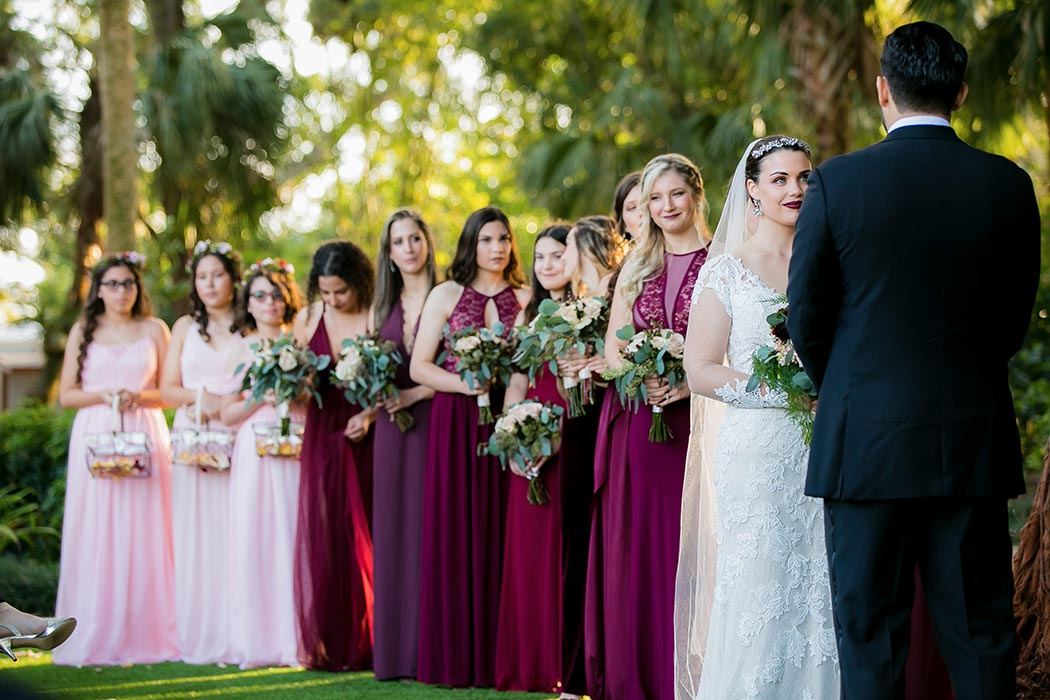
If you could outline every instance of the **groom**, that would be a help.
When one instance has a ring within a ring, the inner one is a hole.
[[[899,28],[886,38],[876,86],[887,137],[877,145],[828,161],[813,171],[797,228],[789,274],[789,330],[799,356],[820,391],[805,493],[824,499],[826,535],[844,700],[903,699],[914,569],[918,564],[939,648],[950,671],[956,700],[1014,698],[1016,648],[1012,607],[1011,542],[1007,525],[1007,499],[1024,491],[1018,435],[1007,376],[1007,361],[1022,347],[1039,278],[1039,215],[1030,177],[1006,159],[971,148],[958,138],[947,120],[967,96],[965,49],[943,27],[922,21]]]

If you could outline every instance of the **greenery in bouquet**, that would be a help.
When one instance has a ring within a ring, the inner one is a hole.
[[[770,326],[771,344],[760,347],[755,353],[753,360],[753,371],[747,387],[747,391],[755,391],[763,383],[772,391],[781,391],[787,396],[788,416],[801,428],[806,445],[811,441],[814,421],[813,402],[817,395],[814,383],[805,371],[800,360],[794,350],[787,327],[788,308],[786,298],[782,296],[774,300],[780,307],[766,318]]]
[[[290,334],[283,334],[276,339],[263,338],[250,346],[253,356],[245,371],[241,389],[250,391],[249,403],[262,403],[267,395],[271,393],[276,403],[282,437],[290,434],[289,408],[291,403],[305,393],[311,395],[321,406],[321,398],[315,387],[316,373],[323,370],[329,365],[330,359],[327,355],[318,356],[308,348],[299,346]],[[240,372],[246,367],[243,363],[237,367],[236,372]]]
[[[561,419],[564,412],[560,406],[530,400],[526,400],[507,407],[496,423],[488,442],[478,446],[478,454],[498,457],[503,468],[511,462],[516,463],[529,482],[528,503],[541,506],[549,502],[549,496],[539,476],[540,468],[537,464],[543,459],[551,457],[558,448],[561,430]]]
[[[534,384],[536,375],[544,365],[557,376],[557,360],[572,349],[584,356],[592,349],[599,354],[604,353],[604,336],[608,318],[608,301],[602,297],[586,297],[559,302],[547,299],[540,303],[536,317],[527,325],[516,328],[517,348],[513,361],[517,366],[528,374],[530,383]],[[574,377],[564,377],[562,381],[569,397],[569,416],[574,418],[585,414],[584,406],[593,403],[590,369],[584,368]]]
[[[498,321],[492,328],[467,326],[453,333],[446,322],[444,329],[445,349],[437,361],[440,365],[450,354],[455,360],[455,370],[472,391],[480,387],[484,391],[477,396],[479,411],[479,425],[491,424],[494,419],[491,409],[491,401],[488,389],[497,382],[508,383],[513,370],[512,358],[513,352],[512,342],[504,337],[504,325]]]
[[[684,380],[685,376],[683,361],[685,340],[682,335],[669,329],[652,329],[636,332],[633,326],[628,325],[617,331],[616,337],[629,342],[620,352],[620,367],[609,369],[602,373],[603,377],[612,381],[622,402],[632,404],[636,410],[640,403],[648,400],[644,382],[647,377],[654,375],[665,380],[669,386],[675,386]],[[652,406],[652,418],[649,435],[650,442],[666,442],[673,436],[664,419],[662,406]]]
[[[380,402],[397,397],[399,393],[396,383],[397,368],[404,361],[393,342],[368,335],[360,335],[353,339],[345,339],[330,376],[333,384],[343,388],[346,399],[366,410],[373,408]],[[410,412],[399,410],[392,415],[402,434],[412,428],[415,422]]]

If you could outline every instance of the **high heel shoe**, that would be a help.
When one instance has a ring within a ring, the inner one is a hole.
[[[8,638],[11,649],[26,648],[35,648],[39,650],[49,651],[66,641],[75,629],[77,622],[75,618],[67,617],[63,618],[45,618],[46,626],[43,631],[35,635],[22,635]]]
[[[18,661],[12,649],[13,640],[25,638],[18,629],[12,626],[0,624],[0,628],[12,633],[8,636],[0,638],[0,650],[14,662]]]

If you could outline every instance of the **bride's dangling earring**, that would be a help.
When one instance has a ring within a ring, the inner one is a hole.
[[[752,198],[753,207],[751,211],[752,215],[756,217],[761,217],[762,213],[761,204],[759,200]]]

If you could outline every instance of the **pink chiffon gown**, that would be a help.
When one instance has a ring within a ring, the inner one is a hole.
[[[109,406],[97,405],[78,410],[71,433],[56,615],[77,617],[77,632],[53,652],[54,664],[75,666],[153,663],[177,659],[171,506],[171,472],[168,430],[162,410],[139,408],[124,412],[123,430],[147,432],[153,447],[150,478],[94,479],[87,468],[86,434],[117,429]],[[146,336],[133,343],[110,345],[91,342],[83,366],[82,385],[86,392],[129,390],[135,392],[157,386],[158,350],[151,337]]]
[[[174,465],[172,475],[175,576],[175,606],[177,635],[182,661],[192,664],[209,664],[227,660],[229,656],[229,561],[230,471],[205,471],[194,467]],[[183,387],[195,391],[201,387],[215,395],[226,395],[238,389],[241,380],[231,375],[231,351],[241,346],[239,338],[232,338],[222,347],[214,348],[202,338],[195,322],[187,332],[180,358]],[[196,427],[194,412],[180,407],[174,418],[172,429]],[[226,428],[217,423],[212,428]]]
[[[673,609],[678,553],[682,491],[690,429],[690,402],[686,399],[667,406],[663,415],[673,437],[667,442],[653,443],[648,438],[652,410],[643,404],[637,412],[616,407],[620,400],[612,389],[606,395],[595,458],[595,504],[588,575],[586,612],[588,693],[597,700],[674,700],[674,666]],[[633,324],[636,329],[669,328],[686,335],[692,291],[707,252],[703,249],[682,255],[666,254],[662,275],[646,283],[633,307]]]
[[[490,437],[491,425],[478,426],[478,403],[474,396],[437,392],[432,404],[426,464],[424,473],[418,661],[417,676],[420,682],[453,686],[492,687],[495,682],[495,648],[498,622],[507,484],[507,478],[494,457],[477,457],[476,446]],[[484,325],[485,306],[492,301],[508,331],[520,309],[513,289],[507,288],[490,298],[467,286],[448,320],[452,331]],[[502,396],[492,395],[492,413],[499,412]],[[443,367],[453,372],[454,359],[450,356]]]
[[[244,668],[267,666],[297,666],[298,634],[293,588],[293,575],[300,472],[300,460],[284,457],[259,456],[256,452],[253,425],[278,423],[275,407],[263,404],[247,417],[238,430],[230,475],[230,559],[228,587],[230,591],[230,658]],[[294,422],[303,423],[306,410],[294,403],[289,417]]]
[[[541,469],[540,476],[550,498],[546,505],[528,504],[529,481],[519,476],[510,474],[499,622],[496,649],[496,689],[503,691],[557,691],[561,677],[561,555],[562,533],[560,483],[561,455],[557,452]],[[559,395],[556,376],[544,370],[526,398],[567,408],[565,400]]]
[[[373,635],[373,579],[372,544],[369,521],[371,497],[372,431],[361,441],[352,444],[344,435],[348,420],[362,410],[346,400],[341,389],[330,383],[328,369],[318,376],[317,389],[323,402],[320,407],[314,400],[308,404],[301,466],[294,586],[296,610],[300,637],[300,660],[304,667],[332,671],[362,670],[371,667]],[[323,315],[308,346],[318,355],[334,356]]]

